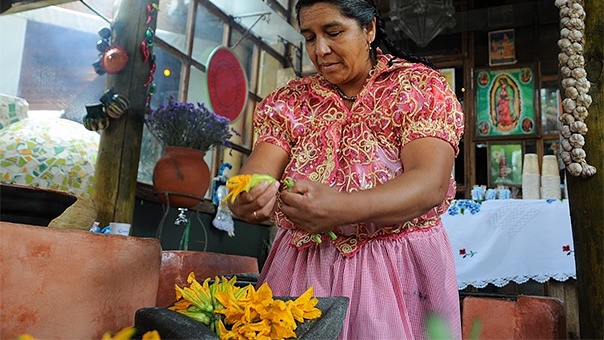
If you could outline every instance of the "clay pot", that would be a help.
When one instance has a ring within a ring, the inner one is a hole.
[[[162,203],[167,204],[171,207],[186,208],[190,208],[196,205],[202,201],[210,185],[210,173],[208,165],[204,160],[205,153],[204,151],[183,147],[169,146],[164,148],[164,155],[157,161],[153,174],[153,189],[155,194]]]

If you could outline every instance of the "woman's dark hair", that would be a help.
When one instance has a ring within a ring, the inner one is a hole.
[[[339,8],[342,15],[355,20],[359,23],[360,27],[369,27],[373,19],[376,18],[376,38],[372,43],[373,50],[380,45],[395,56],[409,61],[422,63],[434,69],[436,68],[434,64],[426,58],[409,54],[403,51],[394,44],[387,35],[385,28],[385,22],[379,13],[377,6],[374,0],[298,0],[295,7],[298,24],[300,24],[300,9],[319,3],[325,3],[333,5]]]

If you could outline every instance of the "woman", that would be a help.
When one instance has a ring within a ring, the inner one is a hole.
[[[439,218],[456,192],[451,172],[463,126],[463,116],[459,103],[439,73],[426,65],[427,61],[400,53],[386,37],[383,22],[372,0],[299,0],[296,6],[298,22],[306,43],[307,53],[317,69],[317,74],[293,80],[264,99],[257,109],[254,124],[259,137],[253,151],[240,172],[268,174],[280,179],[291,178],[296,182],[292,189],[283,189],[277,181],[270,185],[262,183],[237,198],[230,208],[237,217],[254,223],[271,218],[280,228],[258,282],[268,282],[276,296],[298,296],[312,285],[316,296],[348,296],[350,304],[341,335],[342,339],[425,339],[425,318],[432,313],[447,319],[453,338],[460,338],[460,314],[454,264],[448,238]],[[383,54],[379,48],[380,43],[399,57]],[[324,235],[331,230],[338,236],[334,241]],[[323,241],[319,243],[313,240],[313,234],[322,234]]]

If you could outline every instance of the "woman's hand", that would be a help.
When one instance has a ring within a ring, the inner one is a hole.
[[[228,202],[229,207],[234,216],[249,223],[258,223],[266,220],[271,217],[275,209],[277,196],[280,183],[276,181],[271,184],[265,182],[257,184],[247,192],[243,192],[239,194],[234,202]],[[239,174],[262,174],[269,175],[276,179],[280,178],[289,159],[289,155],[280,147],[266,142],[260,142],[254,148],[248,159],[242,167]]]
[[[267,182],[262,182],[256,185],[247,192],[243,192],[239,194],[233,203],[228,202],[231,211],[233,215],[249,223],[258,223],[267,220],[272,214],[274,210],[278,191],[280,185],[278,181],[276,181],[271,184]]]
[[[341,204],[345,194],[340,192],[326,185],[317,182],[305,180],[297,180],[292,188],[281,191],[281,198],[282,202],[281,209],[288,219],[294,223],[299,228],[313,234],[329,231],[335,227],[343,224],[343,218],[337,212],[343,211],[338,208]]]

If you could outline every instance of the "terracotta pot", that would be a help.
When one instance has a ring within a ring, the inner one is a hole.
[[[157,161],[153,174],[153,189],[155,194],[164,204],[168,204],[172,207],[190,208],[196,205],[203,200],[210,184],[210,173],[209,168],[204,160],[205,152],[199,150],[183,147],[169,146],[164,148],[164,155]]]

